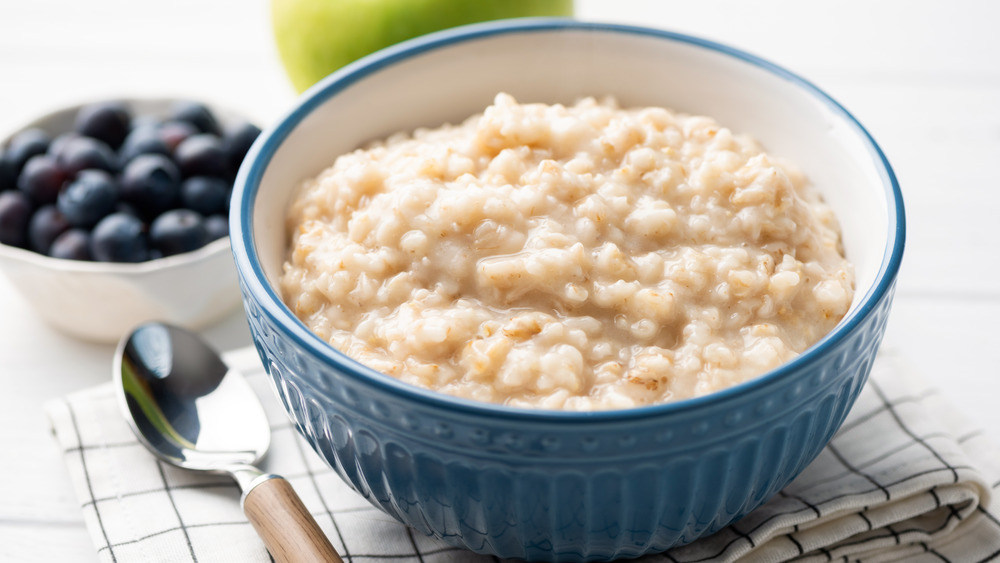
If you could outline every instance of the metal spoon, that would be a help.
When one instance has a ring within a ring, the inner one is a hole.
[[[141,325],[122,340],[116,352],[114,371],[120,405],[132,429],[142,443],[160,459],[181,468],[229,474],[237,481],[242,491],[241,506],[276,561],[283,562],[342,562],[337,553],[287,481],[279,476],[263,473],[253,466],[267,450],[270,440],[270,427],[258,398],[240,374],[228,368],[218,355],[199,336],[180,328],[158,323]]]

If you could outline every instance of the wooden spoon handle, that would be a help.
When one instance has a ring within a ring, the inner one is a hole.
[[[245,514],[265,544],[272,557],[279,563],[343,563],[341,558],[304,505],[287,480],[277,476],[258,482],[244,497],[243,506]]]

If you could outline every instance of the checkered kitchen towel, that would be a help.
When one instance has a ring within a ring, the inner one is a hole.
[[[1000,484],[1000,450],[984,433],[968,427],[957,411],[902,366],[898,358],[884,353],[844,426],[812,465],[780,494],[742,520],[712,536],[640,561],[696,562],[719,561],[933,561],[970,562],[1000,559],[1000,495],[990,495]],[[190,472],[158,462],[138,444],[120,414],[110,385],[104,385],[49,403],[48,412],[100,559],[107,562],[150,561],[244,562],[269,561],[268,554],[241,512],[238,489],[230,479]],[[349,488],[299,438],[274,397],[255,353],[249,349],[226,355],[230,365],[242,370],[263,400],[273,426],[272,449],[262,469],[283,475],[291,482],[346,562],[467,562],[491,560],[416,534],[376,509]]]

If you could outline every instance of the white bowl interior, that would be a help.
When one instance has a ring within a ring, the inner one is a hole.
[[[797,164],[822,193],[841,221],[846,254],[856,267],[857,289],[853,309],[874,287],[890,240],[885,171],[859,127],[828,102],[804,89],[799,83],[743,59],[687,42],[640,34],[584,29],[552,29],[480,36],[388,63],[352,82],[327,99],[292,129],[264,171],[254,208],[253,229],[259,257],[270,285],[276,287],[286,250],[284,215],[290,197],[302,180],[316,175],[339,155],[371,140],[423,126],[458,122],[488,106],[497,92],[506,91],[522,102],[569,103],[582,96],[614,94],[624,106],[663,106],[682,112],[709,115],[735,132],[748,134],[760,141],[768,152]]]

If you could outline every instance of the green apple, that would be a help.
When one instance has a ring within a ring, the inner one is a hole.
[[[573,0],[271,0],[272,25],[278,50],[287,73],[296,89],[303,91],[328,74],[360,57],[403,40],[439,30],[469,23],[505,18],[533,16],[568,16],[572,14]]]

